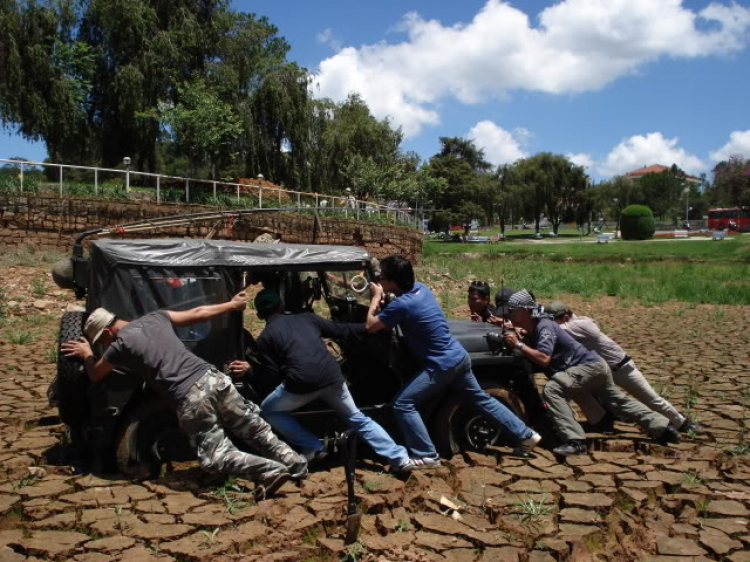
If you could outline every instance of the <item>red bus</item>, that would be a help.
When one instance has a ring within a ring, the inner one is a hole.
[[[717,208],[709,209],[708,216],[708,228],[712,230],[722,230],[727,229],[735,231],[750,231],[750,208],[746,207],[735,207],[731,208]]]

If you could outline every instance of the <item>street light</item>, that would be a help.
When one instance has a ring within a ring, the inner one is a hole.
[[[615,234],[614,238],[617,239],[619,230],[620,222],[619,204],[619,199],[617,198],[613,198],[613,203],[614,203],[617,216],[616,219],[616,227]]]
[[[685,218],[686,227],[688,226],[689,214],[689,209],[688,205],[689,197],[689,191],[690,193],[689,187],[685,187],[683,191],[685,195],[686,199],[685,203],[686,207],[686,211]]]
[[[130,168],[131,158],[127,156],[123,158],[123,162],[126,167],[126,191],[129,192],[130,190],[130,181],[129,177],[130,173]]]
[[[262,208],[263,199],[262,184],[264,178],[263,174],[259,173],[257,176],[259,191],[259,208]]]

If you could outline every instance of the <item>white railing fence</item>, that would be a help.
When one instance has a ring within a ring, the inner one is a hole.
[[[0,163],[18,168],[18,189],[22,192],[30,190],[29,180],[33,177],[37,186],[36,177],[46,170],[47,181],[43,182],[49,191],[49,170],[56,170],[53,188],[60,195],[90,193],[96,196],[106,196],[108,192],[122,197],[143,198],[153,193],[157,204],[184,197],[184,202],[227,206],[234,205],[252,208],[281,207],[313,208],[321,212],[355,218],[386,220],[421,227],[419,213],[413,209],[359,200],[350,195],[341,196],[298,191],[264,185],[261,179],[256,184],[196,179],[122,169],[116,169],[0,158]],[[137,189],[132,185],[131,177],[139,178]],[[71,178],[66,185],[66,178]]]

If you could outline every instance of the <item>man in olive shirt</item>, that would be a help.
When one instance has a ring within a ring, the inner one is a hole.
[[[210,472],[234,474],[257,480],[261,494],[271,494],[286,481],[306,476],[307,462],[274,435],[269,425],[261,418],[258,406],[244,400],[235,388],[230,378],[211,365],[190,352],[178,338],[173,327],[198,323],[232,311],[243,311],[246,307],[247,297],[243,290],[226,303],[198,307],[185,311],[156,311],[130,322],[118,319],[109,311],[99,307],[88,318],[84,327],[86,338],[61,344],[64,355],[82,358],[90,381],[96,384],[108,376],[117,364],[143,377],[154,390],[163,396],[175,407],[180,427],[186,432],[197,452],[202,468]],[[240,451],[225,433],[225,426],[237,438],[243,441],[262,456]],[[90,346],[100,341],[107,349],[97,362]]]
[[[562,329],[587,349],[596,352],[610,367],[614,382],[650,409],[663,415],[681,432],[701,430],[701,426],[679,413],[672,404],[659,395],[650,385],[633,361],[618,344],[601,331],[597,324],[590,317],[574,315],[572,311],[565,303],[555,300],[544,310],[551,315]]]

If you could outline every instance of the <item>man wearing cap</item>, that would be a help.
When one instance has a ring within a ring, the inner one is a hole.
[[[258,406],[244,400],[234,387],[230,378],[189,351],[178,338],[173,327],[198,323],[234,311],[243,311],[246,307],[247,297],[244,290],[225,303],[197,307],[186,311],[157,310],[129,323],[102,308],[96,309],[88,318],[84,327],[86,338],[61,344],[64,355],[82,358],[90,381],[96,384],[108,376],[116,364],[142,376],[153,389],[168,399],[175,408],[181,429],[187,434],[196,450],[202,468],[210,472],[239,475],[256,480],[261,494],[270,494],[291,479],[304,477],[307,472],[307,462],[274,435],[269,425],[261,418]],[[240,451],[225,433],[225,425],[236,438],[240,439],[262,456]],[[91,346],[99,341],[106,349],[99,361],[94,358]]]
[[[327,403],[345,423],[351,429],[380,456],[387,460],[394,471],[407,471],[414,468],[404,447],[397,445],[382,427],[358,409],[352,398],[337,361],[328,351],[321,337],[343,340],[355,339],[366,335],[364,324],[335,323],[322,318],[311,312],[292,314],[283,313],[281,299],[276,291],[264,288],[256,297],[254,303],[258,316],[266,321],[266,327],[256,341],[264,373],[276,371],[284,380],[262,403],[261,412],[266,420],[310,461],[319,461],[327,454],[319,438],[307,429],[291,413],[317,398]]]
[[[614,383],[650,409],[661,414],[670,420],[671,424],[681,432],[702,430],[701,425],[691,421],[676,410],[673,405],[659,395],[651,386],[636,366],[632,358],[626,354],[620,346],[600,330],[594,320],[585,316],[574,315],[572,310],[563,302],[556,300],[551,302],[545,311],[550,314],[561,328],[587,349],[596,352],[610,367]]]
[[[520,341],[516,332],[506,331],[506,342],[509,347],[519,349],[529,361],[542,367],[550,378],[544,390],[544,396],[554,428],[563,443],[552,452],[563,456],[586,453],[585,433],[575,418],[569,402],[584,393],[594,394],[606,408],[622,419],[636,423],[645,428],[649,435],[663,443],[679,441],[680,435],[667,418],[650,410],[638,402],[626,396],[613,382],[609,366],[594,352],[586,349],[569,335],[555,322],[541,313],[541,309],[527,290],[521,290],[512,295],[508,302],[509,316],[507,327],[519,327],[527,331],[529,341],[528,345]]]
[[[415,281],[412,263],[401,255],[394,255],[381,260],[380,283],[370,283],[372,297],[366,323],[367,331],[371,333],[393,328],[398,325],[413,356],[422,363],[420,371],[400,390],[393,403],[393,411],[414,462],[420,468],[431,468],[440,466],[439,456],[417,407],[449,389],[461,395],[469,406],[493,420],[518,441],[517,453],[527,455],[539,442],[542,437],[528,427],[508,408],[482,390],[473,374],[468,353],[451,335],[445,315],[428,287]],[[384,307],[383,292],[395,293],[396,298]]]

